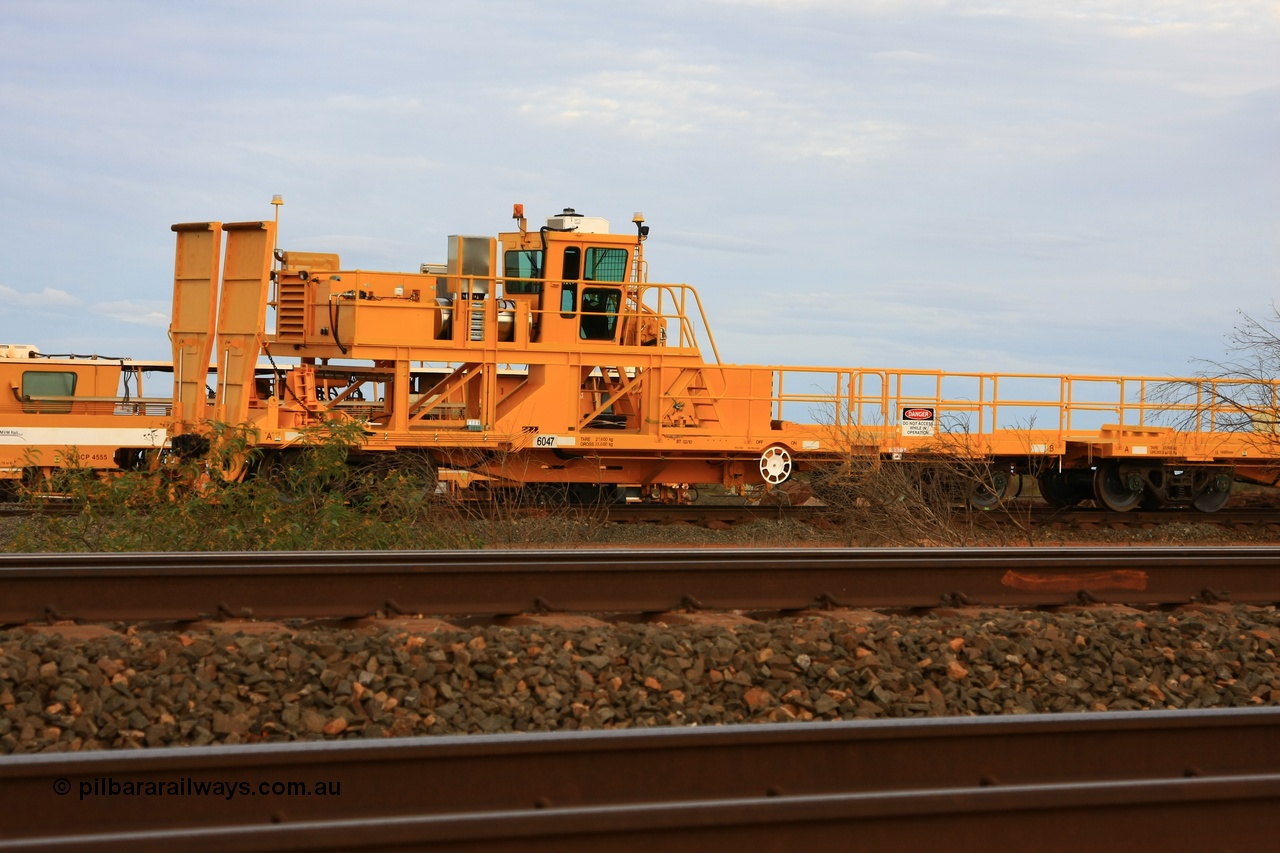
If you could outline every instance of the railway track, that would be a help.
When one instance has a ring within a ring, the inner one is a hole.
[[[1206,548],[1123,548],[873,549],[769,549],[201,553],[179,554],[0,554],[0,624],[50,620],[113,621],[146,620],[182,621],[213,617],[273,619],[295,617],[356,618],[374,614],[497,615],[555,611],[586,613],[652,613],[684,608],[770,612],[854,607],[903,608],[967,605],[1035,607],[1094,602],[1149,606],[1223,601],[1262,604],[1280,602],[1280,552],[1270,547]]]
[[[843,848],[851,834],[872,849],[939,849],[1000,849],[1077,850],[1101,843],[1113,849],[1266,849],[1274,831],[1269,818],[1280,799],[1280,708],[1204,712],[1077,714],[577,733],[420,738],[398,740],[21,756],[0,761],[0,849],[137,850],[431,849],[470,850],[654,849],[695,850],[743,846],[753,850]]]
[[[594,732],[565,735],[474,736],[13,756],[0,761],[0,849],[279,850],[289,849],[646,850],[843,848],[852,836],[871,849],[937,849],[941,837],[954,849],[1081,849],[1098,844],[1137,849],[1265,849],[1280,791],[1280,709],[1037,716]],[[1090,598],[1136,604],[1176,604],[1214,598],[1262,603],[1280,600],[1280,554],[1269,548],[591,551],[24,555],[0,556],[0,622],[67,617],[96,621],[159,619],[182,621],[204,615],[345,617],[400,610],[444,615],[507,614],[540,609],[631,613],[700,606],[776,612],[818,606],[922,607],[950,603],[1055,605]],[[198,793],[196,786],[235,782],[233,796]],[[290,792],[289,783],[326,784],[325,795]],[[175,784],[174,795],[148,794],[145,783]]]

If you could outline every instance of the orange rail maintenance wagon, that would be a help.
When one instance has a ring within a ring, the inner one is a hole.
[[[165,374],[161,381],[168,396],[169,365],[95,356],[42,354],[34,345],[0,345],[0,486],[12,486],[19,480],[46,477],[53,471],[71,464],[102,471],[130,470],[145,467],[168,442],[167,430],[172,421],[171,396],[143,397],[144,375],[153,372]]]
[[[336,419],[361,422],[365,439],[356,456],[413,450],[443,468],[497,484],[557,483],[590,494],[672,495],[680,484],[779,485],[801,470],[837,471],[851,460],[937,464],[960,459],[985,473],[969,489],[970,502],[986,507],[1017,494],[1025,474],[1037,478],[1045,499],[1061,506],[1089,498],[1117,512],[1139,506],[1192,505],[1209,512],[1225,504],[1235,480],[1277,481],[1275,430],[1239,428],[1259,418],[1227,403],[1222,381],[813,367],[750,366],[722,364],[693,287],[649,282],[643,249],[650,230],[639,213],[626,233],[611,233],[608,222],[567,209],[532,231],[519,204],[515,207],[516,230],[494,236],[449,236],[445,262],[404,273],[344,269],[337,254],[275,250],[275,222],[178,224],[174,319],[174,448],[192,453],[209,437],[210,421],[247,425],[263,453],[286,451]],[[206,400],[204,383],[211,356],[217,372],[216,395]],[[1177,387],[1179,403],[1157,395]]]

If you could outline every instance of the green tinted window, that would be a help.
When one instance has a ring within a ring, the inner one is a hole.
[[[581,299],[580,338],[588,340],[614,340],[619,309],[621,304],[621,290],[614,288],[584,288]]]
[[[626,282],[628,252],[624,249],[618,248],[611,248],[589,247],[586,253],[586,268],[583,276],[585,280],[614,282]]]
[[[513,250],[505,252],[504,261],[504,268],[507,281],[504,288],[505,293],[540,293],[541,283],[530,281],[512,281],[512,279],[531,279],[541,277],[542,267],[542,252],[538,250]]]
[[[27,412],[66,413],[70,411],[71,405],[70,401],[52,401],[42,402],[25,398],[58,397],[74,397],[78,376],[73,372],[24,371],[22,378],[22,394],[24,398],[23,410]]]

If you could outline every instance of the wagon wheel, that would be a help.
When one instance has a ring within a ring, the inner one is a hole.
[[[245,478],[249,468],[249,455],[244,452],[229,453],[219,464],[214,465],[214,473],[221,481],[229,483],[240,482]]]
[[[1067,509],[1079,503],[1080,497],[1070,485],[1065,474],[1061,472],[1050,472],[1037,478],[1040,493],[1045,502],[1051,507],[1058,509]]]
[[[983,510],[989,510],[1018,496],[1021,490],[1021,476],[1013,471],[988,471],[969,488],[968,501],[972,507]]]
[[[1216,475],[1209,488],[1201,493],[1193,500],[1192,505],[1201,512],[1211,513],[1220,510],[1229,500],[1232,488],[1232,478],[1226,474]]]
[[[784,446],[774,445],[765,450],[760,458],[759,467],[763,481],[771,485],[778,485],[787,481],[792,475],[794,468],[793,462],[789,452]]]
[[[1141,476],[1136,473],[1122,474],[1118,461],[1109,461],[1098,464],[1093,477],[1094,496],[1099,503],[1116,512],[1127,512],[1140,504],[1144,490]]]

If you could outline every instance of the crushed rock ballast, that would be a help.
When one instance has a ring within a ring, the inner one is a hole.
[[[817,616],[735,624],[616,623],[571,627],[536,625],[417,631],[401,622],[377,631],[307,627],[252,633],[214,628],[183,633],[129,629],[91,638],[25,628],[0,632],[0,753],[486,732],[531,731],[895,717],[1218,707],[1280,703],[1280,614],[1273,608],[1207,606],[1166,613],[1102,608],[1069,612],[953,611],[843,619]]]

